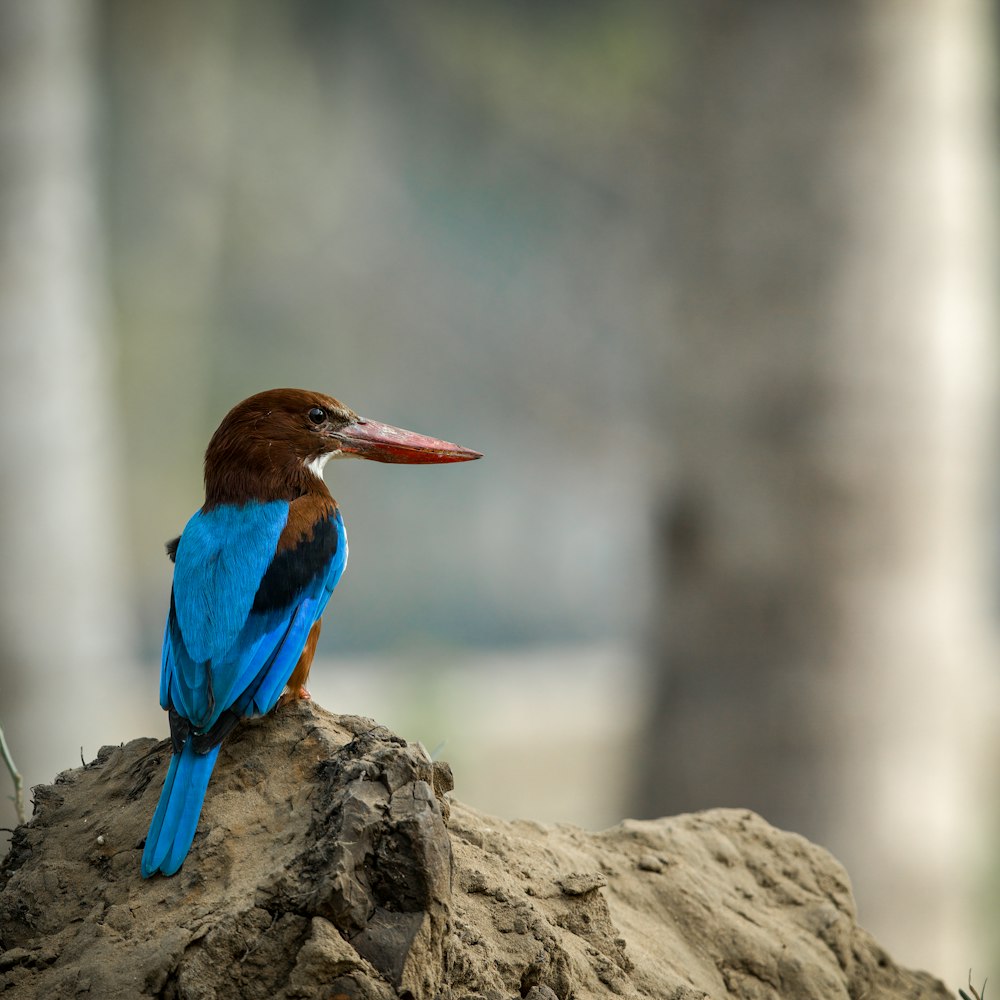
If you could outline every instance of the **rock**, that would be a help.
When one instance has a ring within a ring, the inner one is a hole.
[[[0,992],[5,1000],[86,995],[104,1000],[230,1000],[234,998],[416,1000],[563,1000],[588,997],[745,998],[913,1000],[951,997],[943,985],[927,974],[899,969],[859,926],[847,875],[829,853],[744,811],[720,810],[647,822],[628,821],[601,833],[494,819],[445,796],[452,786],[450,769],[368,719],[332,716],[313,704],[300,702],[238,728],[223,747],[191,853],[178,876],[143,881],[138,873],[141,848],[169,755],[168,743],[144,740],[102,749],[95,761],[36,791],[35,817],[16,832],[0,872]]]

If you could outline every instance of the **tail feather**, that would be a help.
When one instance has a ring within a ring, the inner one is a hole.
[[[181,866],[190,848],[197,826],[209,780],[220,749],[217,745],[204,754],[195,753],[190,735],[181,753],[172,755],[161,793],[147,837],[142,860],[142,875],[146,878],[159,871],[166,875],[173,875]]]

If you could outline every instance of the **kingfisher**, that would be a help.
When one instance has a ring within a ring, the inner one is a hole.
[[[237,404],[225,417],[208,444],[204,463],[205,502],[166,548],[175,568],[162,650],[159,702],[168,714],[172,755],[144,847],[141,865],[142,876],[177,873],[190,849],[221,743],[241,718],[263,716],[287,701],[310,697],[306,685],[320,632],[322,614],[347,562],[348,548],[342,516],[322,477],[329,459],[354,457],[389,463],[425,464],[462,462],[480,458],[480,452],[361,417],[334,397],[311,391],[285,388],[258,393]]]

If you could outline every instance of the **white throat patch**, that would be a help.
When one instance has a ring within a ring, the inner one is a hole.
[[[313,473],[318,478],[322,479],[325,466],[329,460],[339,454],[339,452],[327,452],[313,458],[305,463],[307,469]]]
[[[305,467],[316,476],[321,479],[323,478],[324,468],[328,461],[332,459],[340,459],[355,458],[359,456],[337,450],[334,450],[315,457],[305,463]]]

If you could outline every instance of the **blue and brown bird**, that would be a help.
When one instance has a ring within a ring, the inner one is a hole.
[[[172,755],[144,848],[141,874],[175,874],[190,849],[221,742],[240,719],[272,712],[281,699],[309,698],[305,687],[320,632],[320,618],[346,564],[348,549],[342,516],[322,477],[327,460],[354,456],[381,462],[419,464],[462,462],[482,457],[478,452],[361,417],[331,396],[298,389],[273,389],[247,398],[229,412],[211,439],[205,457],[205,503],[167,548],[175,567],[162,653],[159,703],[169,714]]]

